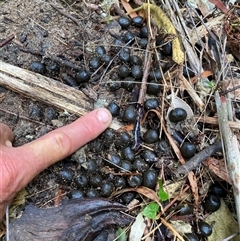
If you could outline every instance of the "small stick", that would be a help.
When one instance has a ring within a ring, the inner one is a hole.
[[[13,39],[15,38],[15,35],[14,34],[10,34],[8,37],[1,42],[0,43],[0,48],[4,46],[8,43]]]

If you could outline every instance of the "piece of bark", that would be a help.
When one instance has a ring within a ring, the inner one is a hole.
[[[10,224],[9,230],[10,232],[10,241],[36,241],[40,240],[55,241],[65,241],[69,240],[80,241],[85,240],[92,241],[104,230],[106,230],[111,227],[121,227],[129,225],[132,219],[127,215],[125,215],[121,212],[126,211],[126,207],[118,203],[111,202],[104,199],[87,198],[80,200],[71,200],[66,203],[53,208],[41,209],[35,207],[31,205],[27,206],[21,217],[13,220]]]
[[[69,113],[74,114],[80,116],[84,115],[90,111],[94,109],[94,101],[78,90],[53,79],[43,76],[37,73],[8,64],[0,60],[0,85],[12,90],[23,95],[28,98],[32,98],[53,106],[59,109],[68,111]],[[120,123],[114,119],[110,127],[116,130],[121,127]]]

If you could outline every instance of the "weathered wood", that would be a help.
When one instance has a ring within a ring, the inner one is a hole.
[[[49,105],[54,106],[59,109],[69,111],[67,112],[81,116],[94,109],[94,101],[89,98],[81,91],[55,80],[30,71],[25,69],[20,68],[6,63],[0,60],[0,85],[12,90],[23,95],[28,98],[32,98],[43,102]],[[115,120],[114,120],[110,127],[116,130],[119,129],[121,125]]]

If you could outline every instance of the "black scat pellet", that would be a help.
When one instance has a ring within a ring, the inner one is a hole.
[[[45,107],[44,113],[44,117],[45,121],[50,121],[56,118],[57,117],[57,113],[55,109],[51,107],[47,107],[46,109]]]
[[[126,17],[119,17],[118,22],[122,28],[122,29],[126,29],[131,25],[132,21],[130,18]]]
[[[120,109],[119,104],[118,106],[115,102],[111,102],[107,107],[108,111],[109,110],[113,117],[114,117],[118,116],[120,112]]]
[[[219,197],[225,197],[227,196],[227,192],[225,188],[224,188],[225,186],[223,182],[222,181],[222,185],[219,184],[221,183],[215,183],[210,186],[209,191],[210,194],[213,194]]]
[[[169,114],[168,116],[170,121],[173,122],[179,122],[185,120],[187,118],[187,114],[186,110],[183,110],[185,109],[179,107],[179,108],[172,109]]]
[[[120,51],[122,48],[122,47],[124,44],[123,40],[119,39],[115,39],[112,44],[111,47],[111,51],[116,52]]]
[[[145,26],[143,26],[140,30],[140,34],[142,38],[148,38],[148,32],[149,34],[148,27],[146,24]]]
[[[129,49],[122,49],[122,52],[121,50],[119,54],[119,58],[121,61],[128,62],[129,62],[131,58],[130,57],[130,53]]]
[[[131,142],[131,136],[126,132],[121,132],[117,137],[115,142],[115,146],[120,149],[122,149],[128,146]]]
[[[127,193],[123,193],[120,197],[122,199],[123,203],[127,205],[128,204],[135,198],[136,194],[135,192],[125,192]]]
[[[172,43],[170,42],[166,43],[161,47],[161,48],[163,55],[167,56],[171,56],[172,54]]]
[[[123,77],[127,77],[130,73],[130,69],[126,66],[124,65],[120,65],[118,68],[118,74],[119,76],[125,78]]]
[[[157,142],[159,139],[159,131],[154,129],[149,129],[144,133],[143,138],[144,142],[148,144],[151,144]]]
[[[144,109],[146,110],[157,109],[159,107],[159,103],[158,99],[154,98],[149,98],[151,99],[147,99],[144,103]]]
[[[161,85],[159,84],[160,83],[154,80],[151,80],[147,85],[147,93],[150,95],[157,95],[159,94],[161,89]]]
[[[105,54],[101,56],[101,61],[106,64],[109,64],[112,59],[112,57],[110,55],[106,54]]]
[[[143,63],[143,62],[142,58],[137,55],[133,55],[132,54],[131,59],[130,61],[132,65],[140,65],[140,67]]]
[[[143,159],[147,162],[156,162],[158,160],[157,157],[156,153],[150,150],[147,150],[143,151],[141,155]]]
[[[97,163],[95,159],[91,159],[87,161],[87,172],[89,173],[93,173],[97,171]]]
[[[157,51],[157,55],[155,54],[154,53],[153,58],[156,62],[158,60],[163,60],[164,58],[164,57],[161,51]]]
[[[132,169],[132,165],[130,161],[124,160],[123,161],[122,160],[120,165],[122,169],[121,170],[122,172],[131,171]]]
[[[59,74],[60,68],[58,64],[58,63],[51,61],[46,64],[46,69],[49,75],[50,74],[51,76],[55,76]]]
[[[100,153],[102,150],[102,140],[98,138],[99,139],[95,139],[95,140],[90,142],[89,145],[90,150],[93,152]]]
[[[86,197],[92,198],[99,197],[100,197],[100,193],[96,190],[91,188],[89,189],[88,189],[86,193]]]
[[[196,151],[196,145],[192,143],[188,142],[184,142],[180,148],[180,150],[183,156],[187,158],[189,158],[195,155]]]
[[[88,180],[87,176],[82,173],[76,177],[74,182],[77,187],[80,188],[84,188],[88,186]]]
[[[95,56],[93,56],[89,61],[89,66],[93,69],[98,69],[101,65],[101,61],[99,57]]]
[[[80,71],[76,73],[75,78],[76,82],[79,84],[81,84],[89,81],[90,79],[90,74],[85,70],[84,69],[80,70]]]
[[[122,151],[122,156],[123,158],[128,160],[129,161],[133,161],[135,157],[135,152],[130,148],[132,147],[127,146],[129,147],[124,148]]]
[[[132,77],[137,78],[135,79],[139,79],[142,78],[143,74],[142,66],[138,65],[133,65],[131,68],[131,73]]]
[[[125,78],[124,79],[121,83],[122,88],[123,88],[128,91],[132,91],[135,85],[135,78],[129,76]]]
[[[203,221],[198,223],[199,231],[197,234],[202,237],[208,237],[212,234],[212,230],[211,226],[207,223]]]
[[[106,55],[106,51],[104,47],[102,46],[97,46],[95,50],[95,53],[99,56],[97,57],[102,57],[105,53]]]
[[[143,175],[143,186],[147,187],[152,189],[153,188],[155,187],[158,179],[158,175],[157,175],[156,171],[155,171],[151,169],[147,170]]]
[[[109,146],[110,145],[114,142],[116,133],[115,132],[113,129],[108,128],[103,134],[103,141],[104,145],[105,145]]]
[[[67,84],[69,86],[73,87],[77,87],[78,85],[75,79],[74,79],[70,76],[66,74],[64,74],[63,73],[62,78],[65,84]]]
[[[101,195],[104,197],[109,197],[112,193],[114,191],[114,187],[113,183],[109,182],[104,182],[103,184],[102,182],[101,191]]]
[[[34,72],[36,73],[43,74],[47,71],[46,70],[44,64],[43,64],[39,61],[32,61],[30,64],[29,69]]]
[[[85,197],[85,195],[84,191],[80,190],[72,190],[70,194],[70,198],[73,199],[81,199]]]
[[[144,20],[141,16],[137,16],[137,17],[132,18],[132,24],[133,26],[141,28],[143,26]]]
[[[189,67],[185,66],[183,66],[183,75],[184,77],[189,78],[190,77],[191,78],[195,76],[194,70],[193,72]]]
[[[144,172],[148,170],[149,168],[149,167],[145,160],[140,158],[137,158],[133,163],[133,169],[138,171],[140,172]]]
[[[219,197],[215,195],[209,194],[211,195],[209,195],[204,199],[203,204],[204,210],[207,212],[213,212],[217,211],[220,207],[221,203]]]
[[[125,33],[123,37],[123,38],[125,42],[126,43],[130,43],[131,44],[135,41],[135,37],[133,33],[129,31]]]
[[[122,121],[125,121],[129,123],[134,123],[136,119],[137,116],[136,107],[132,105],[130,105],[126,107],[123,113],[122,119],[124,120]]]
[[[39,106],[38,104],[32,103],[29,105],[29,111],[28,109],[29,116],[30,118],[36,120],[40,120],[41,118],[42,113],[41,115],[42,110]]]
[[[67,169],[63,169],[59,171],[58,175],[61,183],[68,184],[70,184],[73,179],[73,171],[69,169],[65,168]]]
[[[97,175],[90,176],[89,180],[89,184],[93,187],[100,187],[102,183],[102,176],[99,175],[99,174],[95,174]]]
[[[155,69],[150,71],[149,74],[148,79],[151,80],[161,80],[162,78],[162,73],[160,69],[159,68],[155,68]]]
[[[179,211],[179,215],[188,215],[193,214],[193,212],[194,210],[192,205],[191,205],[186,204],[182,206]]]
[[[146,38],[142,38],[138,40],[138,43],[141,49],[146,49],[148,43],[148,39]]]
[[[143,179],[144,178],[140,175],[131,175],[133,176],[129,176],[127,179],[127,181],[130,187],[135,188],[141,186]]]
[[[197,235],[193,233],[184,233],[184,236],[183,237],[185,241],[199,241],[199,239]]]
[[[121,160],[120,156],[116,154],[112,154],[109,159],[111,159],[108,161],[114,165],[112,166],[119,166],[121,161]]]
[[[166,154],[170,149],[170,146],[166,140],[161,140],[155,144],[155,148],[153,149],[157,152],[164,153]]]
[[[116,188],[122,188],[126,187],[127,183],[126,178],[125,177],[121,177],[120,175],[120,177],[116,176],[114,182]]]
[[[121,87],[121,83],[119,78],[119,81],[109,81],[107,84],[107,85],[109,89],[109,90],[114,92],[120,89]]]

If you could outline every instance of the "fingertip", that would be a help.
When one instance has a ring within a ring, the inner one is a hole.
[[[97,108],[96,115],[97,113],[97,118],[102,124],[106,125],[107,123],[109,126],[112,120],[112,116],[108,109],[104,108],[99,108],[98,110]]]

